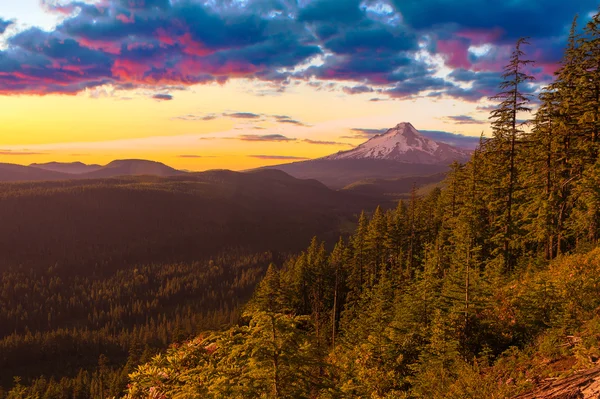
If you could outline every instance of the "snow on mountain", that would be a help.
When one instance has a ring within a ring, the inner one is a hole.
[[[435,164],[450,163],[455,160],[460,161],[465,161],[469,159],[471,152],[467,150],[459,148],[424,137],[411,123],[403,122],[388,131],[384,134],[375,136],[366,142],[351,150],[341,152],[322,158],[328,160],[359,159],[369,159],[390,160],[408,163]]]

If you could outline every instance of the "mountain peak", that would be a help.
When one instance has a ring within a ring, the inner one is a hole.
[[[347,159],[373,159],[390,160],[409,163],[426,163],[424,164],[450,163],[454,160],[464,161],[469,158],[470,152],[424,137],[410,122],[403,122],[398,124],[393,128],[389,129],[386,133],[372,137],[366,142],[351,150],[340,152],[325,158],[330,160]]]
[[[409,122],[401,122],[397,124],[394,129],[403,128],[411,128],[416,130],[413,125]]]

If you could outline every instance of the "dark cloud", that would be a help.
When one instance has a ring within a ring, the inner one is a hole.
[[[164,101],[168,101],[173,100],[174,97],[172,95],[168,94],[154,94],[152,98],[157,100]]]
[[[433,91],[452,90],[454,86],[447,81],[441,78],[426,76],[415,78],[399,82],[392,88],[385,91],[385,93],[394,98],[407,98],[412,97],[424,91]]]
[[[346,94],[357,94],[370,93],[374,91],[376,91],[371,87],[363,85],[358,85],[360,86],[347,87],[349,86],[343,87],[342,91],[343,90]]]
[[[368,101],[372,102],[376,102],[387,101],[391,100],[388,98],[372,98]]]
[[[480,141],[480,137],[468,136],[456,133],[452,133],[443,131],[419,130],[424,136],[436,141],[442,142],[451,145],[461,148],[470,149],[475,149],[479,145]]]
[[[261,115],[247,112],[237,112],[235,113],[226,113],[222,115],[224,116],[239,119],[257,119],[261,117]]]
[[[346,139],[352,139],[367,140],[373,137],[373,136],[386,133],[389,129],[386,128],[382,129],[360,128],[353,128],[349,130],[353,133],[350,135],[344,135],[339,138]]]
[[[305,124],[297,120],[289,119],[277,119],[278,124],[279,123],[292,124],[300,126],[306,126]]]
[[[307,125],[300,121],[293,119],[289,116],[285,115],[271,115],[271,117],[275,119],[277,123],[292,124],[300,126],[307,126]]]
[[[1,35],[5,32],[8,27],[14,24],[14,21],[10,20],[5,20],[1,18],[0,19],[0,35]]]
[[[320,22],[329,23],[332,21],[336,21],[343,24],[353,24],[361,20],[364,16],[364,14],[360,8],[360,0],[346,0],[342,1],[338,0],[317,0],[310,3],[300,11],[298,18],[299,21],[304,22]]]
[[[545,37],[560,36],[576,14],[585,15],[597,7],[597,0],[564,1],[560,0],[548,0],[543,2],[517,1],[505,1],[482,4],[479,0],[463,0],[448,2],[441,2],[437,0],[392,0],[397,10],[401,13],[406,23],[416,29],[421,30],[430,30],[443,25],[450,25],[456,27],[458,31],[468,31],[481,35],[496,29],[500,38],[512,44],[515,40],[521,37],[541,38]]]
[[[454,116],[449,116],[442,118],[448,121],[452,122],[456,124],[485,124],[488,122],[486,121],[478,120],[471,116],[465,115],[458,115]]]
[[[58,93],[74,93],[103,84],[133,87],[144,85],[188,85],[200,83],[223,82],[235,77],[262,78],[281,68],[290,68],[321,52],[317,45],[310,43],[311,33],[299,23],[287,23],[287,17],[274,17],[252,13],[243,9],[222,8],[193,2],[107,0],[96,4],[74,2],[52,7],[63,12],[79,11],[66,19],[53,31],[46,33],[34,27],[9,39],[9,48],[0,52],[0,94],[27,93],[37,94]]]
[[[218,116],[215,114],[198,115],[192,114],[187,114],[189,115],[184,115],[172,118],[173,119],[177,120],[192,121],[207,121],[216,119]]]
[[[279,155],[249,155],[249,157],[266,160],[305,160],[310,158],[293,156]]]
[[[531,36],[532,46],[524,50],[540,63],[532,71],[542,83],[550,79],[560,57],[571,20],[578,12],[585,20],[596,7],[596,0],[566,1],[562,0],[494,2],[483,7],[480,0],[439,1],[435,0],[314,0],[306,2],[283,0],[212,1],[126,0],[104,0],[94,4],[78,1],[64,2],[46,7],[69,16],[53,30],[48,32],[32,28],[7,38],[8,46],[0,51],[0,94],[73,94],[108,83],[123,89],[151,86],[158,91],[167,86],[187,87],[194,84],[223,83],[232,78],[245,78],[268,82],[279,91],[284,90],[293,78],[302,79],[322,90],[340,89],[349,94],[376,92],[394,98],[410,98],[428,91],[432,97],[447,96],[470,101],[476,101],[494,94],[500,80],[499,74],[517,37]],[[437,69],[417,54],[422,49],[442,56],[448,66],[454,69],[449,80],[436,77]],[[13,22],[0,19],[0,35]],[[307,68],[302,66],[315,57],[322,61]],[[486,48],[477,52],[472,48],[486,44]]]
[[[229,112],[231,113],[213,114],[189,114],[171,118],[175,120],[194,121],[206,121],[218,118],[219,116],[237,119],[255,120],[263,118],[269,118],[274,119],[275,123],[292,124],[299,126],[308,126],[300,121],[292,118],[286,115],[268,115],[249,112]],[[253,126],[252,129],[261,130],[266,128],[259,126]]]
[[[386,132],[390,129],[384,128],[380,129],[360,128],[352,128],[351,131],[360,134],[362,134],[370,136],[387,133]]]
[[[266,135],[242,135],[237,137],[238,139],[243,141],[262,142],[278,142],[295,141],[295,138],[289,138],[283,135],[279,134],[270,134]]]

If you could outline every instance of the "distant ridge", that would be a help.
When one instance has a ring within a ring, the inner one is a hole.
[[[95,164],[88,165],[81,162],[64,163],[58,162],[51,162],[47,163],[34,163],[29,166],[55,172],[74,174],[82,174],[92,172],[101,169],[103,166]]]
[[[80,175],[81,178],[102,178],[122,176],[133,176],[150,175],[162,177],[174,176],[184,174],[187,172],[180,171],[159,162],[139,159],[126,159],[122,160],[115,160],[97,170]]]
[[[53,180],[62,180],[71,178],[72,175],[28,166],[16,165],[17,164],[0,163],[0,181],[5,182],[30,181]]]
[[[87,165],[81,162],[67,163],[52,162],[43,164],[33,164],[29,166],[25,166],[5,163],[0,163],[0,182],[35,181],[88,179],[109,178],[127,176],[140,176],[145,175],[163,177],[177,176],[186,174],[186,172],[180,171],[159,162],[137,159],[126,159],[122,160],[115,160],[104,166],[96,165]]]

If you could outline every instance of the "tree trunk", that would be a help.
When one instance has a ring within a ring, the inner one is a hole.
[[[600,367],[597,367],[575,374],[569,377],[553,380],[548,380],[534,390],[530,392],[516,396],[512,399],[596,399],[600,397]]]

